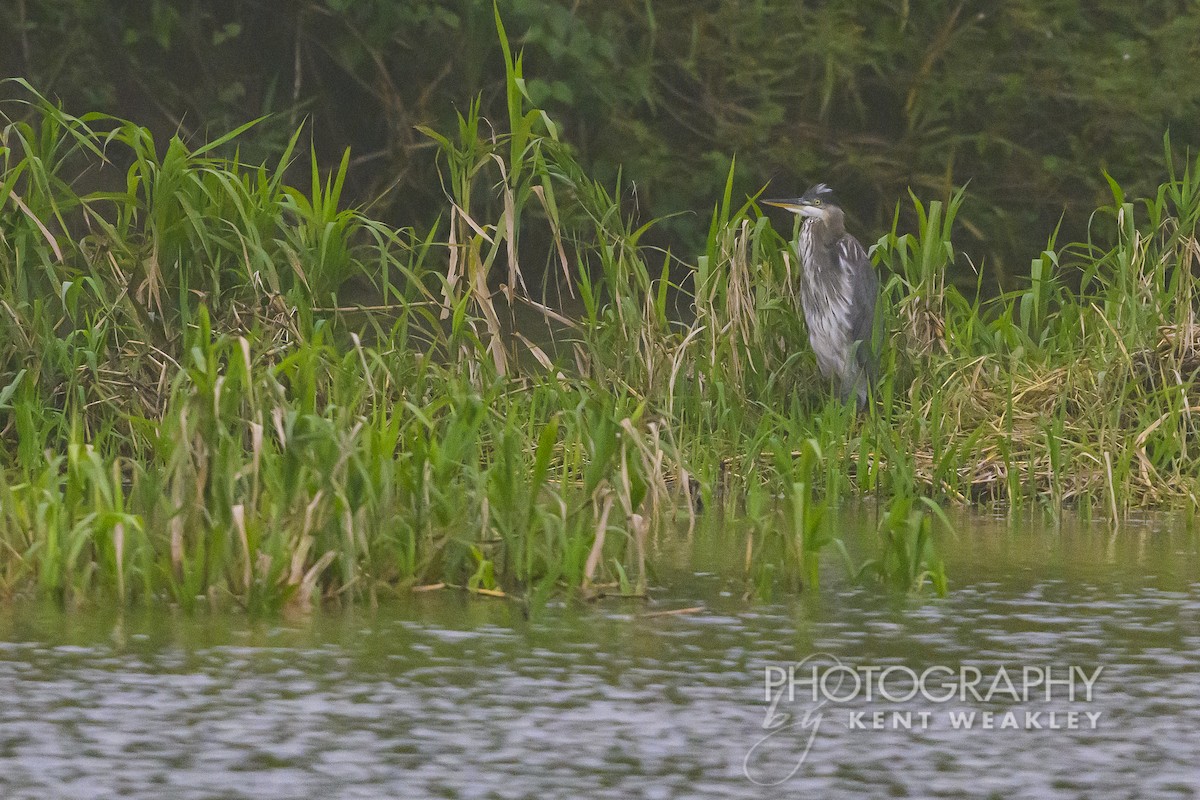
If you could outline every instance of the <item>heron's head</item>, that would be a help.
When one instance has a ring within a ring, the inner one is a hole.
[[[797,198],[770,200],[763,200],[764,204],[782,208],[798,215],[826,220],[835,211],[840,211],[840,207],[832,190],[823,182],[810,188],[801,196]]]

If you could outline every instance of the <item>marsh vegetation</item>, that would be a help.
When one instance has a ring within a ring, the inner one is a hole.
[[[798,309],[790,230],[776,230],[753,200],[736,192],[736,163],[712,211],[703,253],[668,252],[646,240],[657,221],[641,222],[622,204],[624,184],[590,178],[531,92],[503,31],[507,117],[484,119],[477,104],[461,111],[455,129],[420,130],[434,147],[446,197],[432,226],[395,228],[343,200],[349,152],[336,164],[319,164],[302,126],[271,161],[243,161],[238,148],[252,124],[195,147],[105,114],[71,115],[17,80],[0,137],[0,595],[35,591],[75,601],[235,603],[254,609],[379,597],[438,584],[539,602],[560,590],[643,595],[652,576],[654,541],[722,521],[743,543],[746,592],[759,595],[817,586],[828,568],[901,590],[947,587],[934,544],[946,504],[1002,504],[1008,512],[1077,513],[1117,523],[1135,507],[1196,508],[1200,458],[1195,439],[1200,328],[1196,323],[1200,162],[1177,166],[1168,142],[1162,159],[1169,178],[1147,198],[1131,198],[1110,178],[1112,201],[1094,212],[1086,240],[1033,252],[1022,288],[994,296],[960,291],[946,269],[965,260],[954,244],[963,192],[908,195],[872,251],[881,279],[887,341],[876,400],[864,416],[839,403],[819,379]],[[880,506],[877,555],[856,563],[829,521],[838,505],[863,500]],[[78,190],[79,176],[119,176],[102,190]]]

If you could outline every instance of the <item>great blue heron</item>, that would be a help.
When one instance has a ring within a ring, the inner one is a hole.
[[[821,373],[837,382],[844,400],[856,395],[860,408],[866,405],[869,385],[875,380],[876,358],[874,338],[875,316],[879,290],[878,280],[865,249],[854,236],[846,232],[844,214],[831,189],[823,183],[811,187],[800,198],[763,201],[805,217],[796,247],[801,264],[800,279],[800,297],[809,336]]]

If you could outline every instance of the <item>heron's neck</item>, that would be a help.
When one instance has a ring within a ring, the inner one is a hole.
[[[845,225],[844,214],[840,208],[827,208],[821,217],[811,217],[806,220],[806,226],[810,226],[810,232],[821,239],[830,242],[836,241],[845,234]]]

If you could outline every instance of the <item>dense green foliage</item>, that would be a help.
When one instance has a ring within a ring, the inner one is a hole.
[[[923,196],[948,197],[953,188],[970,183],[960,215],[960,248],[989,275],[984,287],[1016,288],[1028,253],[1041,247],[1065,210],[1064,236],[1083,238],[1091,211],[1107,197],[1104,169],[1131,192],[1148,195],[1166,176],[1159,142],[1169,128],[1177,157],[1200,145],[1200,83],[1193,77],[1200,52],[1200,13],[1186,0],[1072,2],[1032,0],[973,5],[956,0],[823,2],[648,0],[507,0],[498,4],[526,56],[527,90],[534,103],[551,111],[584,171],[610,186],[624,168],[622,207],[639,220],[661,219],[648,237],[686,254],[701,246],[709,208],[737,156],[736,194],[752,194],[770,180],[775,194],[793,194],[822,179],[841,189],[859,230],[882,232],[908,186]],[[279,4],[234,0],[153,0],[135,5],[108,0],[20,0],[0,28],[0,74],[25,76],[44,94],[63,97],[69,110],[96,109],[143,121],[162,139],[179,130],[192,147],[263,113],[273,115],[244,146],[254,160],[277,153],[306,116],[324,161],[336,160],[348,144],[355,152],[346,179],[351,200],[376,202],[373,214],[394,224],[427,227],[445,205],[427,140],[416,126],[447,130],[478,95],[487,120],[505,116],[503,61],[492,23],[492,0],[334,0]],[[950,278],[971,283],[964,259]]]
[[[397,229],[344,202],[349,155],[327,172],[300,147],[301,129],[264,162],[235,155],[242,129],[193,147],[114,117],[68,115],[16,81],[0,127],[0,593],[39,590],[77,600],[100,593],[146,602],[165,597],[187,607],[206,595],[264,609],[326,597],[371,597],[435,581],[538,600],[563,587],[639,594],[651,580],[653,544],[679,527],[721,524],[744,544],[747,591],[758,594],[820,582],[822,555],[839,552],[851,578],[909,588],[947,583],[934,549],[937,503],[1005,501],[1013,513],[1031,504],[1055,516],[1068,506],[1118,522],[1135,506],[1199,506],[1200,456],[1196,449],[1200,163],[1174,174],[1167,145],[1164,183],[1135,203],[1115,180],[1086,241],[1032,257],[1025,287],[982,304],[948,283],[965,197],[911,202],[912,234],[898,219],[877,243],[888,343],[878,395],[866,417],[832,399],[817,375],[795,296],[797,267],[785,241],[752,203],[740,204],[731,168],[709,220],[702,253],[683,260],[664,255],[619,200],[624,188],[591,178],[531,91],[501,29],[505,107],[489,121],[473,103],[448,128],[426,128],[449,199],[435,224]],[[874,557],[857,564],[829,519],[839,502],[873,495],[884,505]],[[525,278],[529,240],[548,243],[561,298]],[[90,170],[117,176],[110,190],[82,191],[72,180]]]

